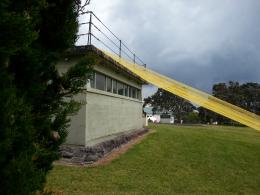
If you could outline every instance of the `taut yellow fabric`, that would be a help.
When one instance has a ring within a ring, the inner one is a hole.
[[[187,100],[220,114],[233,120],[260,131],[260,116],[245,110],[239,107],[226,102],[206,93],[193,88],[189,86],[157,73],[149,69],[129,61],[119,57],[119,56],[110,53],[106,51],[103,51],[106,55],[110,57],[115,61],[129,70],[139,76],[146,81],[158,87],[168,91]]]

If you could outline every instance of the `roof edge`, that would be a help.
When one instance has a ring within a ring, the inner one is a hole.
[[[102,51],[93,45],[84,45],[80,46],[75,46],[75,47],[68,50],[67,50],[65,54],[68,56],[81,56],[87,54],[85,53],[90,51],[95,53],[101,57],[102,58],[110,62],[111,64],[129,74],[140,81],[141,81],[142,84],[148,84],[148,82],[143,79],[139,76],[128,69],[122,65],[118,62],[113,59],[109,56],[107,55]]]

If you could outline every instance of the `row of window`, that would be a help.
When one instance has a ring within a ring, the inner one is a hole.
[[[116,94],[141,100],[141,90],[134,87],[128,85],[110,77],[98,72],[95,72],[90,82],[91,88],[93,88],[109,92]]]

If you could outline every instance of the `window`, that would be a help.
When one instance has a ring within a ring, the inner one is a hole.
[[[136,98],[137,92],[136,88],[132,88],[132,98]]]
[[[128,86],[128,85],[114,79],[103,74],[98,72],[94,72],[92,76],[91,75],[90,84],[91,88],[95,88],[101,90],[116,94],[141,100],[141,90],[134,87]]]
[[[127,91],[129,91],[129,87],[126,85],[124,85],[124,95],[127,96],[128,96],[129,92]]]
[[[122,83],[118,81],[117,83],[118,93],[120,95],[124,95],[124,87],[123,83]]]
[[[95,74],[94,72],[91,76],[90,80],[90,84],[91,88],[95,88]]]
[[[108,92],[112,92],[112,79],[108,77],[105,78],[107,79],[106,82],[107,80],[106,87],[106,91]]]
[[[129,86],[129,97],[132,97],[132,87]]]
[[[137,99],[141,100],[141,90],[137,89]]]
[[[113,93],[117,94],[117,81],[115,80],[113,80]]]
[[[98,73],[95,74],[96,82],[96,87],[95,85],[96,89],[102,90],[105,90],[106,84],[106,79],[105,75]]]

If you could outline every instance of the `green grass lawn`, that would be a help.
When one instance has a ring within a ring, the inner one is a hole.
[[[157,131],[150,135],[139,144],[135,146],[124,154],[107,165],[93,168],[81,167],[75,167],[55,166],[48,176],[46,188],[60,194],[78,195],[83,194],[192,194],[260,194],[260,132],[247,128],[214,126],[216,127],[158,125],[150,127]]]

